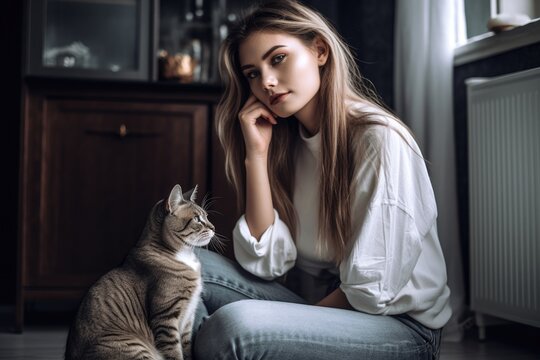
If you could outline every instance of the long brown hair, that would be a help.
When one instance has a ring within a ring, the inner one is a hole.
[[[227,177],[235,187],[239,208],[245,209],[245,147],[237,115],[250,94],[250,88],[240,69],[238,50],[241,43],[252,33],[258,31],[269,31],[285,33],[299,38],[308,46],[316,38],[321,38],[329,47],[329,58],[321,70],[321,85],[318,93],[320,109],[323,120],[320,125],[321,139],[321,161],[319,223],[317,249],[321,255],[333,251],[335,263],[339,263],[344,257],[351,230],[351,182],[355,161],[352,146],[353,131],[350,124],[364,124],[378,121],[369,120],[367,114],[354,109],[350,105],[356,103],[370,104],[389,114],[370,87],[365,86],[351,51],[332,26],[322,15],[296,1],[285,0],[269,2],[259,6],[241,20],[224,41],[220,50],[219,70],[226,88],[217,109],[216,119],[217,133],[225,151]],[[294,148],[299,136],[297,120],[293,117],[281,122],[274,126],[269,152],[268,170],[273,202],[281,218],[289,227],[294,238],[296,231],[296,216],[293,203],[294,175]]]

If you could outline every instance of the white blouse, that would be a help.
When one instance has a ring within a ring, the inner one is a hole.
[[[325,270],[339,275],[342,289],[351,305],[357,310],[372,314],[394,315],[406,313],[426,326],[435,329],[443,327],[451,316],[445,264],[437,233],[436,222],[437,213],[434,195],[425,164],[418,146],[410,134],[397,122],[389,117],[383,117],[387,125],[366,125],[364,131],[359,131],[355,152],[358,159],[353,181],[354,191],[352,202],[352,238],[346,256],[337,269],[331,259],[332,253],[318,254],[315,246],[318,230],[320,143],[320,133],[308,138],[301,128],[301,140],[297,150],[295,188],[293,201],[298,218],[297,233],[294,240],[288,228],[275,210],[275,222],[266,230],[259,241],[251,235],[244,216],[240,218],[233,232],[235,257],[242,267],[254,275],[270,280],[282,275],[295,266],[314,276]]]

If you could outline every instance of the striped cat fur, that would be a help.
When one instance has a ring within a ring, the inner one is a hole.
[[[214,226],[208,221],[206,211],[195,203],[197,187],[184,195],[180,186],[176,185],[172,190],[167,200],[158,202],[152,209],[144,230],[139,241],[129,253],[123,264],[107,273],[91,287],[81,303],[67,339],[65,360],[134,359],[191,359],[191,330],[195,312],[202,288],[200,264],[192,248],[207,245],[214,236]]]

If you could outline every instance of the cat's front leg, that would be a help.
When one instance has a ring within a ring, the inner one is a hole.
[[[192,350],[191,346],[192,334],[192,327],[194,319],[193,320],[194,316],[192,316],[185,326],[181,335],[181,342],[183,355],[185,360],[191,360],[192,358]]]
[[[166,360],[184,360],[180,340],[180,333],[178,327],[177,315],[161,309],[162,310],[156,312],[151,318],[150,323],[154,337],[154,342],[156,347]]]
[[[160,330],[155,338],[155,345],[158,350],[163,356],[164,360],[184,360],[180,343],[180,339],[179,335],[178,330],[175,330],[171,327],[167,326],[167,327]]]

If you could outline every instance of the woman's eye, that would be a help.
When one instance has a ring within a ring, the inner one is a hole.
[[[280,63],[285,59],[286,55],[284,54],[278,54],[272,58],[272,65]]]
[[[246,76],[249,79],[253,79],[257,77],[258,75],[258,71],[253,71],[246,73],[245,77]]]
[[[271,58],[271,64],[274,65],[281,63],[286,57],[286,54],[279,54]],[[245,77],[250,80],[253,79],[257,78],[259,75],[259,71],[255,70],[254,70],[246,73],[245,72]]]

